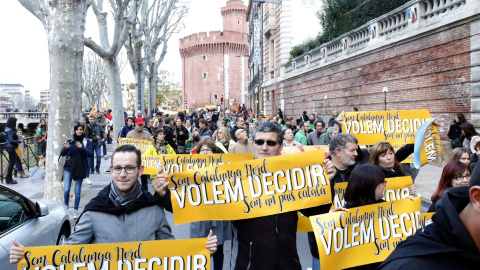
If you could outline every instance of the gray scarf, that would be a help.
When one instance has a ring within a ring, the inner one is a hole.
[[[126,195],[122,196],[113,182],[110,184],[111,188],[110,190],[109,197],[113,203],[117,206],[128,207],[128,205],[135,201],[137,199],[142,195],[141,183],[137,181],[137,183],[134,190],[130,193]]]

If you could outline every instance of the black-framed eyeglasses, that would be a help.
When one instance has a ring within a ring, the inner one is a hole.
[[[452,178],[455,180],[459,180],[466,179],[466,180],[470,179],[470,175],[468,174],[466,175],[456,175]]]
[[[257,145],[261,146],[265,144],[265,143],[269,146],[275,146],[279,143],[277,141],[269,140],[258,139],[253,142]]]
[[[123,166],[125,167],[119,166],[113,166],[111,172],[117,174],[119,174],[123,171],[121,170],[125,170],[126,173],[129,174],[135,173],[137,167],[139,166],[134,166],[130,165],[128,166]]]

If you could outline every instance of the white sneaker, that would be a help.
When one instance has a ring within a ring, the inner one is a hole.
[[[92,183],[90,179],[89,178],[85,178],[84,180],[85,184],[90,185],[92,185]]]
[[[78,212],[78,210],[74,209],[72,212],[72,217],[73,219],[77,219],[79,215]]]

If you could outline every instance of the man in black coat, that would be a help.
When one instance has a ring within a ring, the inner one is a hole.
[[[409,269],[407,270],[426,269],[479,269],[480,263],[480,167],[476,166],[470,180],[470,187],[463,187],[449,188],[443,193],[441,198],[436,205],[435,213],[432,218],[432,223],[417,231],[415,235],[408,237],[405,241],[401,242],[385,261],[382,263],[378,269]]]
[[[177,149],[177,145],[174,140],[174,134],[172,126],[173,126],[173,121],[170,117],[166,117],[164,121],[165,121],[165,126],[164,124],[163,128],[165,131],[165,139],[173,149]]]

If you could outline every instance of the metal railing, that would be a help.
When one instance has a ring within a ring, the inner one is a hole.
[[[38,155],[34,152],[36,143],[33,136],[31,137],[24,137],[22,145],[21,145],[23,149],[22,154],[22,162],[23,160],[22,166],[24,170],[30,171],[31,167],[38,166],[38,160],[39,162]],[[0,143],[1,156],[0,157],[0,169],[1,167],[0,177],[1,183],[4,183],[4,179],[6,174],[6,170],[8,166],[9,160],[8,154],[5,148],[5,143]],[[17,174],[16,167],[14,166],[14,175],[16,178]]]
[[[4,118],[5,119],[9,117],[14,117],[18,119],[36,119],[47,118],[48,116],[48,112],[0,112],[0,118]]]

